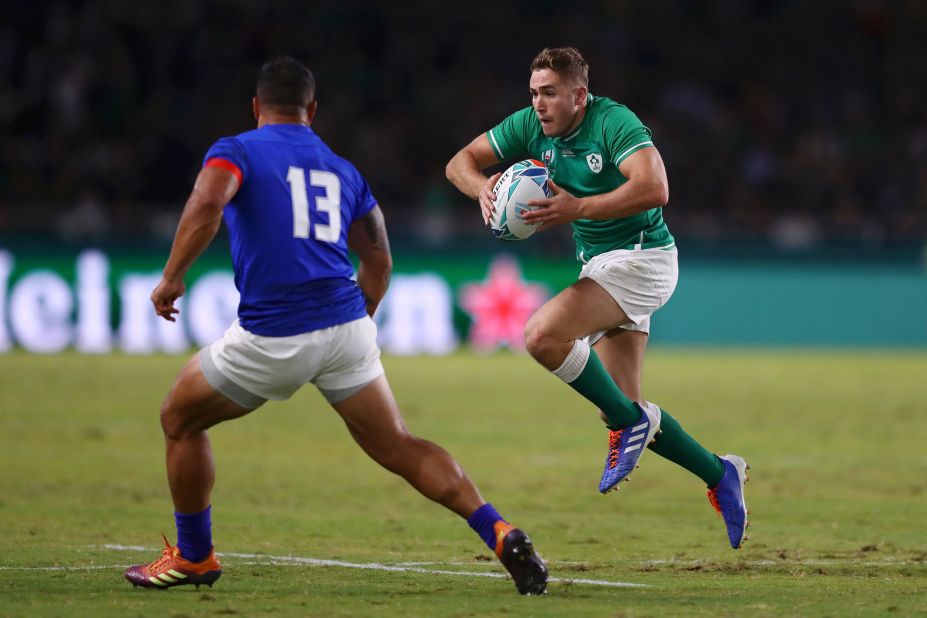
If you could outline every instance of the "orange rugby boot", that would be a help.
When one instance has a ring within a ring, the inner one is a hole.
[[[162,550],[162,556],[151,563],[129,567],[125,572],[126,579],[135,586],[165,589],[171,587],[189,584],[193,584],[198,588],[202,583],[211,587],[220,576],[222,571],[213,549],[207,558],[199,562],[193,563],[183,558],[178,547],[170,545],[166,537],[162,534],[166,548]]]
[[[546,563],[537,553],[529,537],[521,530],[501,520],[494,525],[497,540],[495,553],[510,574],[519,593],[523,595],[539,595],[545,593],[548,579],[548,569]]]

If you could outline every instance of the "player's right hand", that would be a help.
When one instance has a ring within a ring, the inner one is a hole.
[[[150,297],[157,315],[171,322],[175,322],[174,314],[178,314],[179,310],[174,307],[174,302],[185,293],[185,285],[182,280],[178,281],[163,279],[162,279],[152,293]]]
[[[484,222],[484,225],[488,225],[492,216],[494,208],[495,196],[493,189],[495,185],[502,173],[500,172],[488,178],[484,184],[479,194],[479,202]]]

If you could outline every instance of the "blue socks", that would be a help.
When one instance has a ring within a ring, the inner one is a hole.
[[[467,520],[470,527],[479,535],[489,548],[490,550],[495,552],[497,543],[496,532],[494,526],[499,520],[506,522],[490,503],[486,503],[473,512]]]
[[[208,557],[212,549],[211,528],[211,506],[199,513],[187,514],[175,512],[175,518],[178,535],[177,545],[183,558],[191,562],[199,562]],[[477,509],[467,520],[468,524],[482,539],[490,550],[495,551],[497,543],[495,524],[500,521],[507,523],[491,504],[487,503]]]
[[[175,519],[178,537],[177,545],[183,558],[191,562],[200,562],[208,557],[212,549],[210,505],[203,512],[192,514],[186,514],[175,512]]]

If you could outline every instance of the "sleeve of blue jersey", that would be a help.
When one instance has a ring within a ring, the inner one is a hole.
[[[238,167],[242,174],[242,180],[247,177],[248,173],[247,158],[245,149],[239,140],[233,137],[225,137],[216,141],[208,150],[203,160],[204,167],[208,161],[216,158],[225,160],[233,164]]]
[[[377,201],[373,196],[366,180],[358,173],[359,181],[355,212],[355,219],[361,218],[370,212],[373,208],[377,206]]]
[[[366,179],[352,163],[345,161],[346,166],[341,168],[343,187],[343,204],[346,198],[349,205],[351,220],[356,220],[368,214],[377,204]]]

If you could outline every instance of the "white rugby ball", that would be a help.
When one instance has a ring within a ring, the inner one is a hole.
[[[536,209],[539,207],[527,205],[529,201],[551,197],[552,193],[548,182],[550,173],[544,164],[537,160],[529,159],[515,163],[504,172],[494,187],[495,200],[493,213],[490,223],[494,235],[504,241],[517,241],[527,239],[536,231],[537,224],[527,224],[521,216],[527,211]]]

